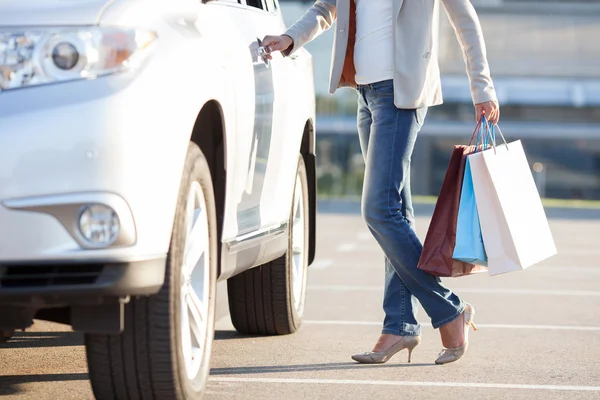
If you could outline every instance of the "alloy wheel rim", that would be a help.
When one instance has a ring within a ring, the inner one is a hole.
[[[303,297],[305,282],[305,214],[302,183],[298,175],[295,185],[292,218],[292,255],[291,259],[292,263],[292,281],[294,301],[294,306],[299,317],[302,316],[304,306]]]
[[[199,182],[192,182],[188,196],[185,214],[185,227],[186,231],[183,258],[181,269],[180,305],[181,309],[181,335],[183,355],[187,377],[191,380],[197,376],[201,367],[208,329],[209,288],[210,270],[208,217],[205,197]]]

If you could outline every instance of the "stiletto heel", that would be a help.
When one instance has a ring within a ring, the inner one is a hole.
[[[455,348],[451,348],[443,349],[440,353],[438,357],[435,362],[437,364],[444,364],[456,361],[462,357],[466,352],[468,348],[468,338],[469,328],[472,327],[474,331],[477,331],[478,329],[473,320],[474,320],[475,311],[472,305],[467,303],[463,312],[464,316],[464,340],[463,345]]]
[[[411,363],[412,356],[412,352],[414,349],[414,347],[410,348],[408,348],[408,361],[406,362]]]
[[[368,352],[352,355],[352,359],[360,363],[370,364],[377,363],[385,363],[395,354],[404,349],[408,349],[408,361],[410,364],[413,349],[419,344],[421,340],[420,336],[403,336],[399,341],[388,349],[380,352]]]
[[[474,331],[478,331],[478,328],[476,324],[475,324],[472,320],[470,324]]]

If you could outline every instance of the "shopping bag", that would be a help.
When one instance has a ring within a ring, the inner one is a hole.
[[[418,268],[435,276],[446,277],[457,277],[485,271],[485,267],[453,259],[453,255],[456,238],[456,230],[460,195],[464,172],[466,156],[474,151],[475,145],[455,145],[447,169],[426,236],[418,265]]]
[[[473,154],[469,158],[475,196],[483,239],[488,260],[487,264],[489,275],[495,275],[525,269],[554,255],[557,251],[544,209],[520,139],[507,144],[501,131],[497,129],[504,143]]]
[[[456,241],[453,256],[455,260],[461,261],[482,266],[487,266],[487,257],[481,231],[480,223],[473,185],[473,181],[470,166],[470,159],[472,155],[468,155],[466,159],[464,176],[459,204],[456,233]]]

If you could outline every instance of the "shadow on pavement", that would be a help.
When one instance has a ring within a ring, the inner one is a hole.
[[[268,366],[236,367],[218,368],[211,368],[210,375],[243,375],[267,373],[280,373],[293,372],[314,371],[345,370],[367,368],[397,368],[437,366],[435,363],[385,364],[371,364],[367,365],[354,362],[340,362],[336,363],[308,364],[290,365]]]
[[[234,330],[215,330],[214,336],[214,340],[219,340],[242,339],[248,339],[265,338],[270,337],[265,335],[253,335],[241,334]]]
[[[83,335],[78,332],[15,332],[14,336],[6,343],[0,345],[0,349],[7,348],[5,349],[46,347],[67,346],[78,346],[83,345]]]
[[[89,380],[89,377],[87,373],[73,373],[71,374],[48,374],[26,375],[14,375],[0,376],[0,396],[15,394],[22,392],[18,385],[30,383],[67,381]]]

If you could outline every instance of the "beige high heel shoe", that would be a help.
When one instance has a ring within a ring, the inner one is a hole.
[[[442,350],[438,357],[435,361],[436,364],[443,364],[450,363],[456,361],[462,357],[466,353],[468,346],[468,338],[469,328],[472,327],[474,331],[477,331],[478,329],[474,322],[474,318],[475,312],[473,306],[467,303],[464,310],[463,314],[464,322],[464,340],[463,345],[455,348],[446,348]]]
[[[408,349],[408,361],[410,364],[413,349],[419,344],[421,340],[420,336],[403,336],[398,342],[386,350],[378,352],[368,352],[352,355],[352,359],[360,363],[368,364],[381,363],[385,363],[395,354],[404,349]]]

